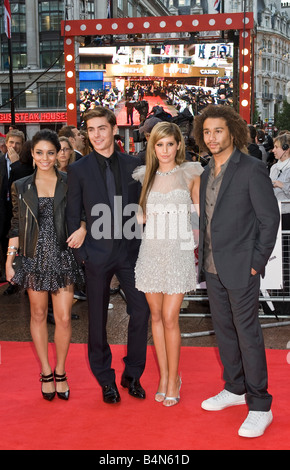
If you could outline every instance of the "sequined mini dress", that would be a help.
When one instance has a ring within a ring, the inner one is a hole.
[[[25,289],[29,288],[36,291],[49,291],[54,292],[73,283],[78,288],[84,287],[84,275],[82,269],[77,263],[71,250],[69,247],[62,251],[59,246],[54,226],[53,209],[54,198],[50,197],[40,197],[38,200],[38,215],[39,233],[34,258],[29,258],[22,255],[22,261],[15,271],[15,275],[11,281]]]
[[[191,182],[195,176],[199,176],[204,170],[198,162],[186,162],[166,173],[157,172],[151,189],[148,195],[146,207],[146,222],[135,270],[136,289],[146,293],[165,293],[170,294],[190,292],[196,288],[196,262],[194,250],[195,245],[191,221],[191,216],[193,205],[189,188]],[[133,178],[143,183],[145,172],[145,166],[137,168],[133,174]]]

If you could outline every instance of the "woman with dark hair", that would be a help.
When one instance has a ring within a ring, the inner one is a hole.
[[[31,151],[36,169],[34,174],[16,181],[11,187],[13,210],[6,266],[6,277],[9,282],[16,284],[27,290],[30,302],[31,318],[31,334],[42,369],[41,373],[42,391],[43,397],[50,401],[54,398],[56,392],[60,399],[68,400],[69,396],[69,389],[66,378],[65,364],[71,337],[71,312],[74,289],[74,284],[83,283],[83,272],[77,264],[69,247],[76,247],[82,244],[86,234],[85,223],[68,238],[65,219],[67,185],[66,180],[66,174],[59,172],[56,168],[57,155],[61,147],[56,133],[45,129],[37,133],[33,138],[31,144]],[[48,296],[51,292],[55,322],[56,367],[53,375],[49,362],[48,353],[48,333],[47,326]]]
[[[176,124],[165,122],[159,122],[152,130],[148,143],[146,155],[146,166],[137,167],[132,176],[143,184],[139,203],[145,216],[140,221],[146,223],[135,271],[137,289],[144,292],[151,311],[152,331],[160,372],[160,380],[155,400],[168,407],[179,404],[181,380],[178,369],[181,343],[179,324],[179,312],[185,293],[195,289],[196,285],[194,242],[190,216],[192,201],[196,206],[198,212],[200,175],[203,171],[200,163],[194,162],[185,162],[185,143],[179,128]]]

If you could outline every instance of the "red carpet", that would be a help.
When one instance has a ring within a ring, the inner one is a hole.
[[[116,405],[107,405],[102,402],[101,390],[88,369],[86,345],[78,344],[71,345],[67,366],[67,370],[71,391],[71,398],[67,403],[56,398],[50,403],[42,399],[38,378],[39,370],[32,343],[1,342],[0,389],[0,450],[6,450],[85,449],[106,450],[192,450],[223,449],[284,450],[290,448],[290,407],[289,402],[290,380],[290,366],[287,362],[287,350],[267,350],[269,369],[269,390],[274,396],[273,407],[274,421],[263,437],[256,439],[245,439],[238,436],[237,431],[247,414],[247,406],[241,406],[214,413],[204,411],[199,407],[202,400],[220,391],[223,384],[216,349],[186,347],[182,349],[181,360],[182,384],[180,405],[167,409],[154,401],[158,376],[153,347],[148,347],[148,360],[142,383],[147,393],[147,399],[143,401],[132,398],[120,385],[121,403]],[[125,346],[113,346],[114,364],[119,384],[123,366],[122,361],[125,351]],[[54,346],[50,345],[50,353],[53,358]]]
[[[166,103],[160,96],[154,97],[156,96],[146,96],[144,100],[148,101],[149,109],[149,113],[150,113],[153,107],[159,105],[157,106],[162,106],[165,111],[171,113],[169,114],[175,115],[177,114],[177,110],[172,113],[172,108],[171,106],[171,110],[167,107]],[[117,124],[120,125],[126,125],[127,123],[127,113],[125,105],[125,103],[122,103],[122,108],[118,111],[117,116]],[[140,123],[140,116],[136,109],[134,109],[133,118],[133,124],[135,125],[139,125]]]

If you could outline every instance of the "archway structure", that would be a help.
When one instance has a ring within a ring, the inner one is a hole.
[[[254,38],[253,34],[254,22],[252,11],[244,13],[231,13],[175,16],[155,17],[120,18],[62,21],[62,34],[64,38],[65,71],[66,77],[67,123],[71,125],[77,125],[77,100],[75,50],[75,37],[80,36],[129,35],[167,33],[198,33],[204,31],[234,31],[239,40],[238,54],[239,88],[238,95],[239,113],[249,124],[251,119],[251,110],[253,91],[252,69],[253,65],[253,44]]]

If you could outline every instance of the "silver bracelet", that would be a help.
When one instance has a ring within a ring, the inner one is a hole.
[[[18,247],[14,246],[8,246],[8,249],[13,249],[18,250]]]
[[[16,252],[7,252],[7,255],[14,256],[12,255],[16,255]]]

